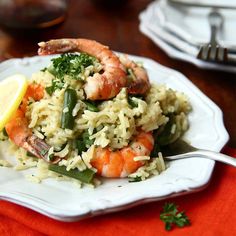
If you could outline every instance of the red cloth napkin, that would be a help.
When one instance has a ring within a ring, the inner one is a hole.
[[[91,236],[109,236],[107,235],[135,236],[140,235],[145,236],[164,235],[181,236],[185,235],[192,236],[213,236],[236,235],[236,185],[234,185],[236,181],[236,168],[219,163],[217,163],[211,180],[208,187],[204,190],[200,192],[174,198],[167,201],[174,202],[179,206],[179,210],[184,210],[191,221],[191,225],[183,228],[175,228],[170,232],[165,231],[163,222],[158,218],[163,205],[166,201],[155,202],[136,207],[125,211],[109,214],[71,223],[67,223],[54,220],[28,209],[6,201],[0,201],[0,235],[15,236],[37,236],[41,235],[64,236],[82,235]],[[236,149],[227,147],[222,151],[229,155],[236,157]]]

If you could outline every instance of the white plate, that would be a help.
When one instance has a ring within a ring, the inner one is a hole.
[[[151,39],[167,53],[171,57],[181,60],[193,63],[195,65],[201,68],[219,70],[231,72],[236,73],[236,66],[230,65],[217,64],[200,60],[196,58],[199,50],[196,46],[190,44],[182,40],[162,27],[160,24],[161,20],[161,15],[157,14],[160,12],[160,8],[156,1],[149,5],[147,9],[140,14],[140,30],[147,36]],[[236,54],[229,54],[228,56],[230,61],[236,62]]]
[[[204,6],[210,5],[212,7],[225,8],[223,7],[233,8],[231,7],[235,8],[236,6],[236,1],[234,0],[222,0],[224,1],[220,0],[168,0],[171,2],[176,3],[193,4],[200,4]]]
[[[147,202],[155,201],[200,190],[207,184],[211,176],[214,165],[214,161],[206,159],[192,158],[187,160],[180,160],[172,162],[169,168],[159,176],[153,177],[142,182],[132,183],[128,183],[127,179],[116,179],[104,180],[103,184],[95,189],[87,187],[79,189],[71,183],[48,179],[39,184],[32,183],[26,180],[24,176],[29,170],[18,172],[12,169],[3,167],[0,168],[0,198],[8,200],[27,207],[39,212],[52,218],[64,221],[75,221],[87,217],[130,208],[130,207]],[[165,67],[147,58],[131,56],[132,59],[143,62],[152,82],[165,83],[170,87],[177,90],[182,91],[188,95],[194,110],[189,114],[190,128],[184,137],[197,147],[216,151],[220,151],[228,139],[228,135],[223,124],[222,113],[220,109],[184,76],[178,72]],[[15,73],[22,73],[28,76],[37,71],[47,66],[51,57],[37,57],[18,59],[12,59],[0,64],[0,80]],[[4,150],[5,146],[1,144],[0,151],[0,157],[9,158]]]
[[[165,27],[177,35],[184,40],[191,43],[199,46],[200,45],[209,42],[210,36],[210,28],[208,19],[208,15],[211,10],[210,8],[187,7],[183,6],[178,6],[178,7],[168,4],[166,0],[160,0],[162,1],[156,2],[161,8],[162,19],[161,23],[163,27]],[[219,32],[218,36],[218,40],[220,44],[226,47],[232,48],[236,48],[236,33],[233,29],[235,28],[236,22],[236,17],[235,10],[225,9],[221,9],[219,10],[222,15],[224,19],[222,28]],[[235,4],[235,0],[231,0]]]

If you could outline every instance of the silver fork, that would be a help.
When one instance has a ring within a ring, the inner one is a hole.
[[[236,166],[236,158],[231,157],[221,153],[205,150],[198,149],[190,145],[184,141],[180,139],[181,140],[178,140],[174,143],[169,145],[162,150],[163,158],[170,161],[174,160],[190,158],[194,157],[211,159],[217,161],[234,166],[235,168]]]
[[[223,17],[218,11],[214,10],[209,13],[208,18],[210,24],[211,32],[210,42],[206,44],[201,46],[198,54],[197,57],[199,59],[207,61],[222,62],[227,62],[228,59],[227,54],[228,56],[228,52],[227,48],[220,46],[220,44],[218,43],[216,38],[218,30],[222,27],[223,21]]]

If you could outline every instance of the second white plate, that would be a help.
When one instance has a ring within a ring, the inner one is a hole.
[[[158,13],[160,10],[159,4],[158,6],[156,2],[152,2],[140,15],[140,30],[147,36],[151,39],[160,47],[171,57],[181,60],[193,63],[195,65],[201,68],[219,70],[231,72],[236,73],[236,66],[230,65],[218,64],[204,61],[197,59],[197,56],[199,49],[195,46],[186,42],[186,41],[180,39],[176,35],[172,34],[160,25],[161,17]],[[228,56],[230,61],[236,61],[236,54],[229,54]]]
[[[184,40],[193,44],[197,46],[208,42],[210,38],[210,27],[208,17],[208,15],[212,9],[210,8],[186,7],[181,5],[177,7],[170,4],[166,0],[162,0],[155,3],[162,10],[157,14],[161,15],[162,20],[160,23],[169,30]],[[231,48],[236,48],[236,34],[234,30],[236,23],[236,17],[235,10],[225,9],[220,9],[219,11],[223,18],[223,24],[221,29],[218,35],[218,40],[220,44],[226,47]]]

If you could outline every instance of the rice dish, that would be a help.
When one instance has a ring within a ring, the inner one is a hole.
[[[31,180],[38,183],[47,178],[55,177],[59,179],[73,180],[73,177],[66,177],[61,173],[49,168],[54,160],[55,156],[59,159],[54,165],[62,167],[68,172],[73,171],[82,172],[86,170],[91,170],[96,178],[93,178],[89,183],[95,185],[99,182],[97,178],[97,170],[92,163],[94,156],[101,149],[108,149],[112,152],[115,152],[131,145],[132,139],[141,132],[150,133],[157,138],[153,149],[149,155],[138,155],[134,157],[134,161],[145,163],[127,176],[130,182],[141,181],[154,175],[158,175],[167,168],[163,160],[160,146],[169,144],[180,138],[184,132],[188,129],[188,121],[187,116],[191,109],[188,99],[183,93],[175,91],[162,84],[151,84],[147,92],[143,96],[138,96],[129,94],[126,87],[121,88],[119,92],[112,98],[93,101],[87,99],[84,87],[84,82],[90,76],[100,72],[103,68],[101,63],[97,60],[93,60],[88,66],[84,67],[78,75],[78,79],[72,79],[71,75],[65,74],[60,78],[51,71],[53,63],[46,68],[32,75],[28,84],[37,84],[44,88],[43,96],[40,100],[28,99],[25,115],[28,121],[28,127],[32,132],[32,134],[42,140],[50,146],[47,155],[49,162],[30,155],[24,148],[16,146],[2,131],[0,135],[0,139],[5,142],[9,142],[11,146],[9,149],[13,152],[17,159],[17,163],[12,167],[18,170],[23,170],[29,168],[35,168],[35,173],[26,177]],[[65,94],[69,89],[75,91],[76,100],[73,109],[65,105]],[[73,128],[62,128],[62,117],[70,112],[73,119]],[[0,160],[0,166],[8,167],[11,165],[5,160]],[[81,54],[67,54],[63,56],[79,55]],[[79,185],[84,181],[76,180]],[[165,137],[168,127],[168,137]],[[124,60],[121,55],[120,61]]]

